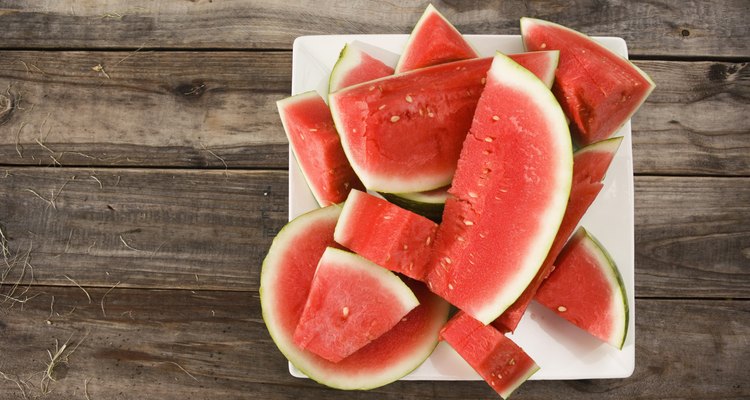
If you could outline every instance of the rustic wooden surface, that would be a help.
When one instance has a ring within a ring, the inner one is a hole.
[[[290,93],[291,43],[296,36],[329,33],[408,33],[426,2],[375,2],[175,1],[54,1],[0,0],[0,236],[12,268],[0,267],[0,399],[202,399],[215,398],[300,399],[304,398],[363,399],[496,398],[483,382],[398,382],[370,392],[339,392],[288,375],[285,361],[265,331],[258,300],[260,262],[287,215],[287,144],[273,104]],[[512,396],[517,399],[677,399],[688,398],[735,399],[750,398],[750,379],[743,366],[750,355],[750,84],[750,5],[745,1],[511,1],[434,3],[464,33],[518,34],[518,17],[525,15],[551,19],[591,34],[625,37],[635,62],[655,79],[658,87],[632,121],[636,199],[636,371],[625,380],[530,381]],[[42,381],[50,351],[67,342],[76,351],[54,370],[57,381]]]

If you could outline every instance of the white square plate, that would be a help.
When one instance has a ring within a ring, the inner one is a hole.
[[[558,317],[537,303],[532,304],[513,335],[508,335],[536,361],[541,369],[530,379],[537,380],[570,379],[623,378],[632,375],[635,361],[634,290],[634,211],[631,127],[628,121],[615,136],[625,136],[607,174],[604,188],[581,222],[606,247],[617,264],[624,279],[630,306],[629,332],[622,351],[603,343]],[[344,44],[356,41],[374,51],[373,55],[394,66],[409,35],[331,35],[301,37],[296,39],[293,46],[292,95],[316,89],[325,98],[327,94],[328,77]],[[479,375],[445,343],[441,343],[429,359],[404,379],[411,380],[480,380]],[[318,206],[308,187],[293,155],[290,150],[289,163],[289,219],[293,218]],[[509,54],[524,52],[520,35],[464,35],[482,56],[492,56],[496,50]],[[627,48],[624,39],[611,37],[597,37],[598,42],[627,58]],[[290,373],[297,378],[306,376],[289,364]]]

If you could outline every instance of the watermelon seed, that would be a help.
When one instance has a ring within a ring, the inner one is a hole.
[[[390,215],[385,215],[384,214],[383,219],[388,220],[392,219],[392,216]]]
[[[344,308],[343,306],[342,313],[344,318],[347,318],[349,314],[349,308],[345,306]]]
[[[508,363],[510,365],[515,365],[515,360],[512,358],[511,358]]]
[[[406,95],[405,99],[408,103],[412,103],[413,101],[412,97],[410,95]]]
[[[373,91],[375,88],[375,86],[370,86],[369,89],[369,91]]]
[[[473,226],[474,224],[475,223],[469,220],[464,220],[464,224],[467,226]]]
[[[480,232],[479,237],[483,239],[486,238],[486,234],[485,233],[481,233]]]
[[[400,118],[399,116],[395,116],[395,115],[391,117],[390,120],[393,123],[397,122]]]
[[[447,264],[451,264],[452,262],[452,261],[449,257],[445,256],[447,257],[444,257],[444,259]]]
[[[357,133],[357,131],[355,127],[353,130],[353,133]]]
[[[455,289],[454,288],[453,285],[449,283],[448,285],[448,289],[451,290]]]
[[[478,194],[474,192],[470,192],[468,193],[469,197],[474,198],[478,198]]]
[[[379,105],[378,110],[381,110],[385,108],[387,106],[384,104],[380,106]]]
[[[541,48],[543,49],[547,47],[546,43],[542,43],[540,46],[540,48]]]
[[[405,318],[401,318],[403,319],[400,321],[405,322],[407,321],[407,317],[403,317]]]
[[[486,78],[483,77],[480,82],[481,82],[482,85],[485,85],[486,83]]]
[[[435,115],[431,112],[429,112],[428,115],[428,117],[433,118],[434,116]]]
[[[567,308],[564,306],[559,306],[558,309],[559,312],[563,312],[567,311]]]
[[[460,236],[458,236],[457,235],[456,240],[460,242],[464,242],[465,241],[464,237]]]
[[[319,131],[315,128],[310,128],[309,131],[312,132],[316,132]]]
[[[419,112],[420,116],[424,116],[424,111],[421,107],[419,110]]]
[[[494,140],[490,137],[487,137],[483,140],[486,142],[490,143]]]
[[[426,240],[426,245],[429,246],[431,242],[431,238],[429,235]]]
[[[403,250],[407,250],[408,249],[408,245],[406,244],[403,245]]]
[[[414,265],[413,261],[412,263],[411,261],[408,267],[409,270],[412,270]]]
[[[495,115],[492,117],[493,121],[498,121],[500,119],[499,116]]]
[[[302,140],[303,140],[304,142],[305,138],[304,134],[300,133],[300,135],[299,135],[301,139]]]

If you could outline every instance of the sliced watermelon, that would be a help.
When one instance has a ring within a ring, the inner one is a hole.
[[[352,188],[364,189],[363,185],[350,166],[343,150],[328,107],[322,98],[314,90],[278,101],[277,105],[284,129],[301,170],[317,202],[322,206],[326,206],[344,201]]]
[[[479,57],[476,52],[463,37],[459,31],[440,13],[433,6],[429,4],[415,26],[405,46],[396,68],[396,72],[403,72],[454,61]]]
[[[551,93],[541,80],[506,56],[498,53],[487,76],[486,86],[478,105],[471,129],[466,139],[451,188],[431,259],[427,282],[433,291],[486,325],[494,320],[518,298],[536,274],[550,248],[563,216],[570,189],[572,173],[572,151],[569,133],[563,112]]]
[[[357,45],[352,43],[344,46],[336,63],[331,73],[329,81],[329,93],[332,93],[342,88],[368,81],[391,75],[394,73],[394,69],[383,62],[367,53]]]
[[[490,59],[470,59],[426,68],[375,80],[343,89],[329,96],[329,103],[346,155],[367,189],[382,192],[395,193],[414,192],[430,190],[450,184],[463,141],[470,126],[476,104],[483,88],[483,80],[490,63]]]
[[[432,247],[437,229],[437,224],[425,218],[372,195],[356,190],[352,190],[345,204],[334,234],[336,242],[350,249],[365,258],[390,270],[402,273],[412,278],[423,280],[426,272],[426,266]]]
[[[613,260],[599,242],[584,229],[580,228],[565,247],[555,261],[556,268],[540,288],[536,296],[537,301],[565,319],[603,341],[617,348],[622,349],[627,334],[629,318],[629,306],[622,278]]]
[[[584,34],[551,22],[529,18],[521,18],[521,29],[524,45],[527,50],[560,50],[560,60],[553,90],[564,110],[572,122],[571,131],[577,144],[583,146],[610,137],[633,115],[655,87],[654,82],[642,71],[632,63],[599,44]]]
[[[534,297],[539,287],[554,268],[554,261],[586,212],[596,198],[603,187],[602,181],[609,166],[622,141],[622,137],[616,137],[589,145],[577,151],[574,155],[573,177],[571,192],[563,219],[547,257],[535,277],[519,298],[497,319],[492,324],[498,329],[504,332],[515,330],[529,304]]]
[[[518,346],[510,339],[490,325],[484,325],[464,312],[458,312],[445,326],[441,331],[441,338],[447,342],[488,383],[502,398],[507,399],[510,395],[516,389],[539,369],[536,363]]]
[[[339,362],[394,327],[405,315],[420,304],[407,285],[402,282],[395,274],[355,254],[329,247],[324,252],[318,264],[307,300],[294,334],[294,342],[301,348],[311,351],[332,362]]]
[[[287,224],[277,235],[263,263],[261,274],[260,298],[264,320],[271,336],[282,353],[300,370],[313,379],[325,385],[341,389],[370,389],[390,383],[402,377],[420,365],[431,353],[437,343],[439,331],[447,319],[449,309],[447,303],[430,293],[423,284],[410,280],[405,281],[421,303],[392,329],[339,363],[333,363],[295,345],[293,335],[305,305],[318,261],[328,246],[334,246],[333,233],[341,208],[334,205],[304,214]]]

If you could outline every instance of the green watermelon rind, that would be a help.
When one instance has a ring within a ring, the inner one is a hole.
[[[337,81],[340,76],[345,72],[350,70],[353,68],[346,63],[351,57],[351,53],[352,51],[349,44],[345,44],[341,51],[337,60],[333,68],[329,77],[328,86],[328,92],[330,93],[334,92],[339,89],[335,87],[338,83]]]
[[[642,70],[628,59],[619,55],[602,45],[592,38],[585,34],[559,24],[544,20],[527,17],[520,18],[520,27],[523,44],[525,49],[528,49],[524,36],[524,32],[535,26],[542,26],[551,27],[557,29],[561,29],[573,33],[583,40],[594,44],[597,48],[601,49],[603,53],[610,54],[626,63],[636,72],[649,83],[649,88],[627,116],[618,127],[608,134],[609,137],[616,132],[630,120],[653,91],[656,86],[655,82]]]
[[[461,34],[452,23],[450,23],[446,17],[435,8],[431,3],[427,7],[420,18],[415,25],[404,46],[404,50],[395,68],[395,74],[405,72],[401,70],[405,58],[404,56],[409,48],[411,47],[416,36],[415,33],[421,29],[422,25],[429,15],[436,14],[445,21],[447,25],[451,27],[456,33]],[[467,42],[467,45],[473,50],[478,58],[478,53],[471,44]]]
[[[268,254],[262,264],[261,270],[259,294],[263,319],[270,335],[279,350],[297,369],[313,380],[323,385],[342,390],[370,390],[393,382],[407,375],[416,369],[431,355],[438,343],[438,332],[447,320],[448,316],[449,306],[447,302],[442,302],[441,318],[436,318],[430,322],[435,333],[434,340],[422,342],[420,349],[414,351],[412,356],[401,361],[402,365],[390,366],[389,370],[376,375],[367,375],[362,377],[339,374],[330,374],[320,373],[306,361],[294,344],[291,334],[286,339],[283,332],[279,331],[279,324],[270,309],[263,305],[271,302],[276,294],[264,289],[269,286],[275,276],[271,270],[271,266],[279,263],[282,254],[286,247],[281,245],[284,241],[289,240],[302,232],[308,227],[326,218],[338,218],[342,209],[342,205],[332,205],[327,207],[313,210],[299,216],[282,228],[274,239]]]
[[[432,196],[424,194],[424,192],[406,193],[380,193],[386,200],[403,208],[428,218],[433,221],[438,222],[442,219],[442,215],[447,197],[447,190],[444,194]]]
[[[558,177],[562,184],[552,204],[544,210],[549,214],[544,218],[540,218],[548,228],[543,237],[537,237],[533,246],[529,247],[531,255],[524,260],[526,264],[536,266],[525,268],[524,274],[518,274],[497,296],[478,312],[473,317],[486,324],[491,322],[497,318],[518,299],[541,267],[550,249],[563,218],[572,185],[573,161],[572,143],[563,110],[550,90],[539,78],[507,56],[498,52],[488,73],[488,84],[490,75],[494,75],[494,79],[514,89],[529,93],[540,101],[535,103],[545,115],[551,126],[550,130],[561,134],[555,136],[557,144],[561,147],[559,163],[558,174],[563,175]],[[512,80],[504,73],[503,68],[518,70],[521,75],[515,76],[525,78]],[[501,60],[500,64],[495,62]]]
[[[623,348],[629,328],[630,309],[627,296],[626,288],[622,276],[616,263],[601,242],[589,232],[581,226],[580,231],[577,235],[585,235],[584,240],[584,245],[589,252],[596,255],[600,262],[600,266],[605,265],[610,268],[601,268],[608,280],[612,288],[617,290],[619,294],[618,298],[621,299],[622,307],[622,312],[616,319],[625,321],[621,330],[622,333],[612,337],[608,343],[619,349]]]

